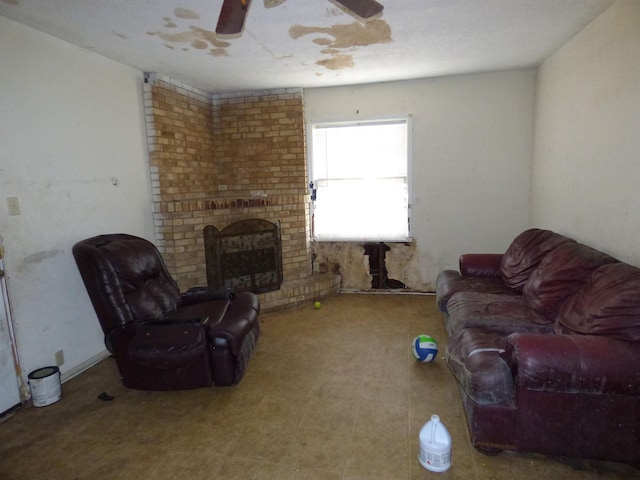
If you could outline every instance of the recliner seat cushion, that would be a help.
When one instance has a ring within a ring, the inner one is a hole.
[[[537,267],[531,274],[523,289],[523,297],[527,304],[550,320],[554,321],[564,301],[580,289],[589,278],[593,270],[605,264],[618,262],[615,258],[580,243],[567,242],[556,247],[545,256]]]
[[[513,289],[521,291],[524,287],[531,274],[546,255],[552,250],[562,244],[576,241],[549,230],[534,229],[530,229],[523,232],[514,239],[503,256],[500,267],[502,280],[504,284]]]
[[[584,286],[572,297],[566,301],[559,312],[555,330],[559,333],[569,334],[602,335],[635,342],[640,341],[640,269],[625,263],[614,263],[602,266],[595,270]]]

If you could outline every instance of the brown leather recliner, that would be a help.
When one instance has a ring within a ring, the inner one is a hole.
[[[241,292],[236,295],[228,291],[215,292],[202,287],[193,288],[181,294],[176,283],[171,277],[157,248],[145,239],[126,234],[107,234],[83,240],[74,245],[73,254],[105,336],[105,344],[115,359],[124,385],[130,388],[149,390],[181,390],[216,385],[235,385],[243,376],[260,334],[258,316],[260,308],[258,297],[251,292]]]

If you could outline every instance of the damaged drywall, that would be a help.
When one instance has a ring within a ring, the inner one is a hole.
[[[342,281],[340,286],[344,289],[363,291],[377,289],[372,284],[374,279],[372,273],[371,260],[366,243],[354,242],[315,242],[312,247],[314,255],[314,270],[322,273],[327,272],[340,273]],[[433,285],[425,281],[423,273],[419,267],[421,254],[415,241],[407,243],[384,243],[384,276],[387,284],[380,289],[396,289],[430,292],[434,290]]]

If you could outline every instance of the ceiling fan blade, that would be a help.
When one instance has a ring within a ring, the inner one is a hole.
[[[242,31],[246,15],[252,0],[224,0],[221,10],[215,32],[222,35],[229,35],[238,34]]]
[[[373,17],[381,13],[384,7],[381,4],[374,0],[333,0],[335,1],[360,17],[366,19]]]

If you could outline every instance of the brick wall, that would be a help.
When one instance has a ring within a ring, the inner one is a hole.
[[[281,223],[284,280],[292,288],[265,296],[265,300],[274,305],[297,303],[338,288],[335,278],[307,280],[311,275],[311,265],[304,115],[302,90],[292,89],[224,95],[211,95],[167,78],[148,74],[145,85],[145,109],[148,133],[149,155],[157,243],[170,270],[182,290],[195,285],[207,285],[203,233],[204,227],[211,224],[220,229],[235,221],[258,218]]]
[[[304,278],[311,273],[311,261],[308,225],[308,209],[309,201],[307,185],[304,111],[301,90],[278,90],[280,91],[217,96],[213,98],[213,123],[215,159],[220,169],[218,180],[219,198],[230,200],[239,199],[243,206],[247,204],[257,204],[253,208],[232,212],[228,221],[254,217],[281,222],[284,278],[290,280]]]

